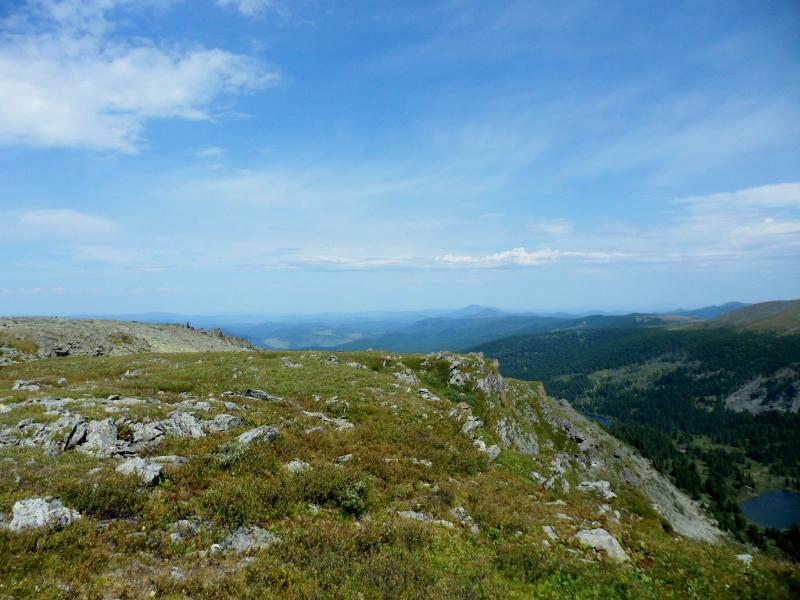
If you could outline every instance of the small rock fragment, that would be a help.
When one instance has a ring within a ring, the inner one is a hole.
[[[544,525],[543,524],[542,529],[545,534],[551,541],[555,541],[559,539],[552,527],[548,525]]]
[[[747,553],[743,554],[740,554],[736,555],[736,559],[743,563],[743,564],[748,567],[752,564],[753,556],[750,554],[745,554]]]

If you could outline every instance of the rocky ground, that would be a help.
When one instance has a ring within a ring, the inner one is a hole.
[[[211,352],[255,349],[247,340],[225,336],[220,330],[210,331],[178,325],[141,323],[106,320],[84,320],[55,318],[14,317],[0,319],[0,365],[27,360],[60,356],[92,356],[123,355],[145,352]]]
[[[253,352],[50,358],[0,367],[0,566],[0,597],[99,598],[190,597],[400,598],[727,597],[793,598],[800,587],[797,567],[738,546],[721,533],[698,506],[657,473],[641,457],[564,404],[548,398],[539,384],[501,379],[496,365],[481,356],[289,353]]]

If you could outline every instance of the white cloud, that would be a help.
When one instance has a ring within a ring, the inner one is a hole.
[[[523,247],[518,247],[513,249],[486,255],[464,255],[448,254],[436,258],[436,263],[443,265],[469,267],[480,267],[489,268],[514,266],[525,267],[533,267],[560,261],[585,262],[607,262],[612,260],[626,258],[626,254],[615,252],[580,251],[564,251],[548,248],[539,249],[530,251]]]
[[[262,88],[278,79],[278,75],[249,57],[221,50],[162,44],[139,38],[129,40],[113,36],[113,24],[106,19],[107,12],[121,3],[113,0],[97,0],[93,2],[32,2],[0,35],[0,143],[52,147],[68,147],[135,152],[142,143],[142,132],[146,122],[153,119],[174,118],[198,120],[211,118],[220,97]]]

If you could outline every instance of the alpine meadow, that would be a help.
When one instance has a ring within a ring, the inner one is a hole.
[[[795,600],[800,593],[800,4],[793,0],[698,1],[411,0],[399,3],[354,0],[11,0],[0,9],[0,599],[353,599]]]

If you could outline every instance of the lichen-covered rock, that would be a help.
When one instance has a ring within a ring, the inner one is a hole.
[[[479,528],[469,513],[464,507],[458,506],[450,510],[450,514],[463,525],[469,529],[471,533],[476,534],[479,532]]]
[[[77,449],[81,452],[101,457],[105,457],[112,456],[118,448],[118,431],[116,426],[110,418],[107,419],[88,421],[85,426],[85,434],[82,440],[75,443]]]
[[[441,401],[441,399],[426,388],[421,388],[417,391],[419,396],[426,400],[437,402]]]
[[[327,425],[332,425],[335,429],[340,430],[352,429],[355,427],[353,423],[347,419],[341,417],[331,418],[321,412],[302,411],[305,416],[317,418]]]
[[[249,389],[245,392],[244,396],[249,398],[267,401],[278,401],[283,400],[283,398],[270,394],[262,390],[256,389]]]
[[[399,381],[408,385],[417,385],[420,383],[418,378],[414,371],[404,366],[401,370],[393,373],[393,376]]]
[[[280,537],[256,526],[246,527],[243,526],[238,528],[227,537],[223,543],[212,546],[212,551],[221,552],[232,551],[239,554],[254,550],[263,549],[280,542]]]
[[[12,387],[12,391],[38,391],[42,388],[39,384],[33,381],[21,380],[16,380]]]
[[[472,437],[477,429],[483,426],[483,421],[478,418],[473,416],[469,416],[464,424],[461,429],[462,433],[469,436]]]
[[[299,459],[294,459],[284,466],[289,472],[294,474],[304,472],[312,469],[311,465],[308,463]]]
[[[496,431],[500,439],[504,446],[516,449],[520,451],[534,456],[539,453],[539,448],[538,441],[535,434],[531,431],[525,431],[518,422],[509,418],[503,417],[497,421]]]
[[[162,422],[168,433],[173,433],[180,437],[184,437],[201,438],[205,436],[201,423],[191,413],[180,411],[175,411],[169,415],[170,419]]]
[[[610,483],[607,481],[584,481],[579,484],[577,488],[579,491],[596,493],[608,501],[618,496],[613,492],[611,490]]]
[[[49,500],[44,498],[34,498],[17,501],[14,505],[12,511],[12,519],[8,527],[13,531],[20,531],[26,529],[43,527],[52,528],[59,528],[67,525],[81,517],[78,511],[65,507],[58,499]]]
[[[244,420],[239,417],[227,414],[218,414],[212,419],[204,423],[206,429],[211,433],[215,433],[227,431],[233,428],[238,427],[244,424]]]
[[[404,511],[398,511],[398,516],[407,519],[444,526],[449,529],[453,529],[455,527],[453,523],[449,521],[441,519],[435,519],[431,516],[417,511],[408,510]]]
[[[576,534],[576,538],[579,543],[602,551],[612,560],[616,562],[624,562],[629,560],[629,558],[618,541],[605,530],[600,528],[589,530],[581,530]]]
[[[481,452],[486,453],[490,462],[495,460],[501,453],[501,449],[498,445],[494,444],[487,447],[484,441],[479,439],[473,440],[473,445]]]
[[[271,442],[278,438],[279,432],[274,426],[267,425],[251,429],[241,434],[237,439],[240,444],[248,444],[256,441],[267,442]]]

